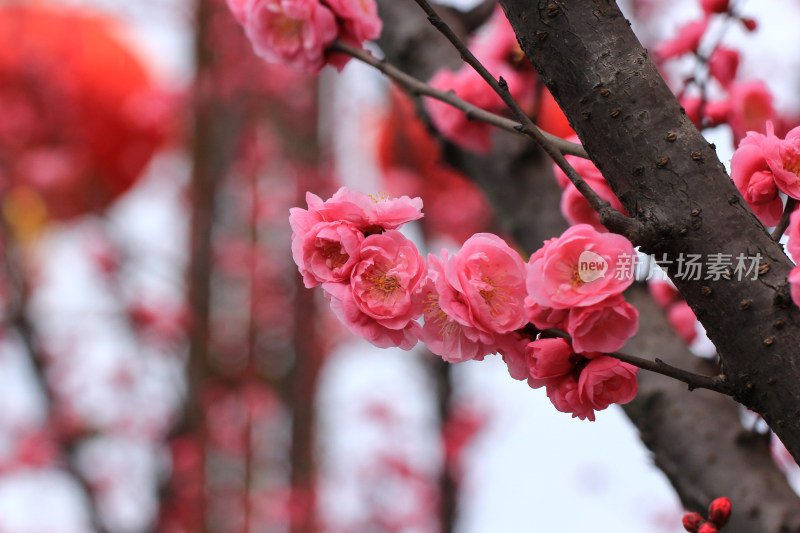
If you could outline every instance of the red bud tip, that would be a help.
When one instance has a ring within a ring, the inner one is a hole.
[[[757,23],[754,19],[746,18],[742,18],[741,21],[747,30],[748,31],[752,32],[753,31],[757,28]]]
[[[682,521],[685,529],[690,533],[698,533],[699,528],[703,520],[702,516],[699,513],[693,512],[685,514]]]
[[[725,497],[721,497],[712,501],[709,507],[709,520],[711,521],[719,527],[722,527],[728,521],[730,514],[732,505],[729,499]]]
[[[718,531],[717,527],[713,524],[709,522],[704,522],[700,527],[698,531],[698,533],[718,533]]]

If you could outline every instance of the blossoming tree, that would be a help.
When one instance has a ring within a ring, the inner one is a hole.
[[[621,404],[689,511],[681,524],[688,532],[800,531],[800,500],[786,480],[800,454],[800,410],[794,350],[799,336],[800,270],[789,257],[800,257],[800,118],[775,107],[768,83],[743,76],[739,64],[747,53],[725,38],[729,31],[756,32],[761,21],[730,0],[691,1],[694,17],[658,37],[649,30],[662,23],[653,0],[620,1],[631,22],[608,0],[485,0],[466,12],[418,0],[196,0],[194,83],[190,98],[166,98],[108,20],[73,9],[14,1],[0,9],[0,192],[2,353],[25,354],[44,400],[44,422],[0,417],[0,480],[29,469],[58,468],[75,481],[88,509],[79,531],[455,531],[465,449],[489,418],[458,402],[456,364],[495,358],[523,390],[541,389],[544,406],[573,424],[603,424],[606,408]],[[392,406],[366,401],[359,407],[381,432],[380,450],[358,463],[364,512],[356,523],[341,525],[320,511],[320,473],[314,468],[319,385],[329,354],[347,331],[378,347],[426,350],[418,360],[431,377],[439,471],[432,475],[413,462]],[[180,105],[193,135],[181,152],[189,178],[172,180],[187,227],[186,249],[169,269],[186,303],[147,300],[154,295],[137,282],[138,256],[114,238],[112,204],[136,185],[153,154],[170,138]],[[389,193],[340,188],[332,174],[330,101],[324,89],[339,72],[359,61],[392,80],[385,107],[370,125],[372,155]],[[49,257],[40,235],[64,223],[88,243],[92,275],[110,304],[88,313],[42,307],[46,273],[62,271]],[[80,364],[105,333],[123,329],[116,349],[136,355]],[[730,135],[730,178],[706,136],[718,125]],[[126,467],[132,448],[152,459],[151,480],[135,482],[137,468]],[[709,359],[692,355],[706,338],[716,348]],[[745,411],[764,421],[747,428],[740,420]],[[125,517],[124,493],[141,504]]]
[[[789,227],[788,253],[795,251],[797,151],[792,121],[775,113],[764,85],[737,83],[738,52],[716,44],[701,50],[711,23],[738,23],[751,32],[757,21],[740,16],[732,2],[702,2],[703,19],[685,25],[674,39],[660,45],[654,58],[662,68],[672,58],[691,55],[707,69],[685,79],[674,95],[614,2],[529,2],[502,0],[486,31],[467,46],[458,34],[472,25],[471,16],[452,17],[453,25],[424,0],[415,2],[430,22],[458,51],[466,64],[456,71],[441,70],[427,82],[420,81],[441,65],[421,65],[407,59],[408,49],[429,38],[424,30],[408,30],[421,19],[396,3],[378,3],[391,24],[379,41],[389,61],[379,61],[359,46],[362,39],[378,37],[378,5],[363,1],[355,19],[335,2],[229,2],[260,56],[292,63],[300,50],[309,55],[297,67],[314,72],[328,61],[341,68],[345,54],[375,67],[424,101],[432,127],[453,146],[452,163],[468,169],[470,159],[459,150],[486,155],[492,148],[492,127],[525,136],[553,159],[562,189],[562,213],[575,226],[535,250],[527,263],[501,237],[477,233],[454,254],[429,255],[427,265],[412,243],[396,231],[399,223],[420,218],[413,198],[374,198],[342,189],[326,202],[310,194],[307,208],[292,211],[294,258],[309,287],[320,284],[335,313],[350,330],[377,345],[408,349],[420,341],[447,361],[458,362],[500,352],[512,377],[546,389],[556,409],[593,420],[595,410],[632,401],[637,391],[636,366],[733,399],[762,417],[796,460],[800,451],[800,428],[794,359],[799,277],[779,241]],[[674,401],[666,390],[654,385],[649,398],[628,410],[689,506],[699,506],[698,495],[728,490],[745,499],[745,491],[712,474],[720,441],[710,436],[703,442],[670,437],[707,424],[709,434],[721,433],[719,412],[696,414],[703,423],[665,416],[673,401],[705,403],[706,397]],[[703,325],[719,356],[718,365],[701,374],[665,362],[657,353],[644,358],[617,352],[637,330],[640,313],[621,295],[634,279],[610,275],[624,271],[623,258],[634,259],[633,245],[669,274],[677,290],[653,284],[653,294],[680,335],[691,342],[695,319]],[[732,181],[698,128],[727,123],[739,148],[732,160]],[[795,497],[786,491],[763,524],[747,526],[748,516],[727,527],[776,531],[797,526]],[[578,137],[570,140],[552,116],[549,89]],[[693,516],[684,522],[688,531],[716,531],[726,520],[703,523]],[[757,458],[763,452],[730,442],[723,447],[732,456]],[[511,180],[489,182],[476,177],[492,197]],[[690,270],[687,257],[706,260],[706,271]],[[671,427],[654,440],[656,418]],[[706,480],[689,480],[687,470],[707,472]],[[752,477],[762,482],[772,474],[757,470]],[[519,195],[509,203],[519,210],[524,201]],[[736,424],[728,407],[725,425]]]

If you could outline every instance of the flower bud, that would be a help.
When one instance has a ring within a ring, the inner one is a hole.
[[[709,520],[711,521],[719,527],[724,526],[728,521],[730,514],[732,505],[729,499],[725,497],[721,497],[712,501],[709,507]]]
[[[751,32],[755,30],[757,27],[757,23],[754,19],[746,18],[742,18],[741,21],[744,26],[745,26],[746,30]]]
[[[692,533],[698,533],[699,528],[703,520],[702,516],[699,513],[693,512],[691,513],[687,513],[683,518],[683,525],[687,532]]]
[[[698,531],[698,533],[718,533],[718,531],[717,527],[710,522],[704,522],[700,527]]]

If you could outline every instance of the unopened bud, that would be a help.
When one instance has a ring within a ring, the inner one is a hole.
[[[732,505],[729,499],[725,497],[721,497],[712,501],[709,507],[709,520],[711,521],[719,527],[723,527],[728,520],[730,515]]]
[[[718,533],[718,530],[716,526],[710,522],[704,522],[700,527],[698,531],[698,533]]]
[[[757,28],[757,23],[754,19],[746,18],[742,18],[741,21],[747,30],[748,31],[752,32],[753,31]]]
[[[683,518],[683,525],[686,530],[690,533],[698,533],[699,528],[703,520],[702,516],[699,513],[693,512],[691,513],[687,513]]]

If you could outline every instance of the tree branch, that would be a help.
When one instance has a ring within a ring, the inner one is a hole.
[[[724,531],[731,533],[772,533],[800,531],[800,501],[772,461],[769,449],[761,439],[754,439],[741,428],[737,404],[719,393],[701,390],[688,394],[684,383],[649,372],[638,374],[639,391],[634,401],[622,407],[640,431],[643,441],[652,452],[655,464],[665,472],[686,506],[702,512],[710,500],[722,494],[730,495],[744,512],[734,512]],[[490,157],[477,157],[449,144],[445,147],[446,160],[467,174],[483,188],[493,205],[498,221],[528,254],[539,248],[544,240],[560,233],[567,227],[558,207],[561,192],[552,175],[552,165],[535,146],[519,136],[498,132],[503,141],[495,143]],[[427,77],[435,58],[444,57],[452,48],[436,42],[430,35],[434,30],[414,3],[391,0],[377,0],[385,26],[378,44],[391,61],[417,77]],[[659,353],[668,363],[706,374],[715,372],[687,350],[643,287],[633,285],[625,296],[640,311],[640,331],[624,349],[637,353]]]
[[[688,385],[690,391],[697,389],[708,389],[726,395],[731,395],[731,390],[724,375],[709,376],[693,373],[666,363],[658,357],[652,360],[620,352],[613,352],[605,354],[644,370],[659,374],[679,381]],[[557,328],[553,328],[542,331],[537,330],[533,325],[527,326],[545,338],[563,338],[571,342],[571,335]]]
[[[800,456],[800,367],[796,362],[796,348],[800,341],[800,310],[791,303],[787,277],[793,265],[746,206],[714,152],[687,117],[632,32],[615,3],[602,0],[565,0],[558,3],[500,0],[522,46],[582,140],[586,149],[624,206],[646,229],[636,241],[645,252],[663,254],[672,260],[689,253],[707,257],[713,254],[758,256],[766,261],[758,270],[757,279],[739,282],[723,279],[699,281],[673,276],[673,281],[689,303],[719,351],[735,399],[763,416],[797,460]]]
[[[487,111],[472,104],[458,97],[452,90],[448,91],[439,90],[409,75],[385,61],[378,59],[368,51],[357,48],[338,39],[329,47],[330,51],[346,54],[375,68],[388,77],[396,81],[408,91],[415,95],[425,95],[448,104],[464,112],[469,119],[483,122],[509,132],[520,134],[526,134],[526,127],[515,121]],[[581,145],[567,141],[561,138],[540,130],[534,125],[535,129],[540,132],[542,136],[562,153],[588,158],[587,154]]]
[[[779,241],[788,227],[789,225],[791,215],[798,203],[796,199],[789,197],[786,204],[784,211],[778,225],[774,230],[771,236],[775,241]]]
[[[437,13],[426,0],[414,0],[426,14],[431,24],[444,35],[459,52],[463,60],[475,70],[500,97],[520,123],[518,131],[528,136],[556,163],[586,200],[592,209],[599,213],[602,223],[611,230],[627,236],[632,239],[637,236],[639,230],[635,222],[611,207],[609,203],[598,196],[564,157],[564,153],[547,138],[528,116],[511,94],[505,81],[502,76],[498,81],[472,53],[463,41]]]

